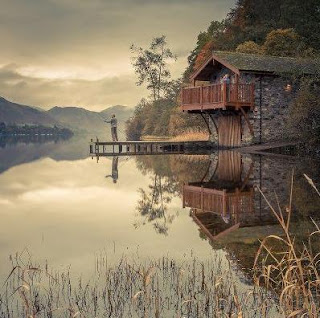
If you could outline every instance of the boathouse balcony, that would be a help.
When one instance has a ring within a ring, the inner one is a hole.
[[[181,95],[181,107],[183,111],[198,112],[220,109],[233,109],[237,110],[241,107],[244,109],[252,109],[254,106],[254,84],[229,84],[225,83],[223,84],[215,84],[200,86],[182,88]]]

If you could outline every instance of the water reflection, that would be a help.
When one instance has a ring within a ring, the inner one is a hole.
[[[111,177],[113,181],[113,183],[117,183],[118,177],[118,162],[119,158],[118,156],[114,156],[112,159],[112,170],[111,175],[106,175],[106,179],[107,178]]]
[[[317,219],[320,204],[317,195],[313,193],[302,174],[306,173],[315,180],[319,170],[319,165],[291,158],[243,155],[237,152],[221,152],[208,155],[188,155],[140,156],[128,161],[125,157],[101,158],[98,164],[88,156],[88,145],[85,141],[90,139],[80,135],[67,141],[49,142],[38,144],[7,144],[0,152],[0,214],[2,222],[0,229],[0,256],[4,258],[26,246],[40,258],[47,259],[56,264],[71,264],[85,273],[88,263],[88,256],[105,247],[115,245],[119,254],[127,250],[136,251],[139,246],[139,257],[157,257],[168,253],[178,257],[194,251],[204,259],[208,256],[228,252],[249,269],[259,244],[258,240],[269,234],[279,234],[280,230],[267,204],[257,190],[258,185],[273,204],[277,205],[275,191],[282,209],[288,204],[292,169],[296,171],[294,194],[295,212],[293,216],[292,230],[298,237],[315,228],[306,226],[311,216]],[[106,168],[109,174],[106,180]],[[111,185],[111,179],[117,182]],[[118,255],[109,258],[115,260]],[[4,275],[8,272],[0,269]]]
[[[176,216],[176,214],[168,212],[168,205],[172,200],[173,197],[176,193],[176,187],[174,183],[169,178],[165,178],[159,175],[155,174],[152,178],[152,183],[148,185],[148,190],[145,190],[142,188],[139,189],[140,194],[140,198],[136,208],[141,218],[134,223],[136,228],[147,223],[151,223],[157,233],[167,235],[169,228]]]
[[[271,154],[253,156],[230,151],[221,151],[210,155],[189,155],[150,157],[141,157],[137,158],[139,170],[164,177],[175,191],[175,195],[180,196],[183,208],[190,211],[191,218],[198,229],[200,238],[208,240],[214,249],[226,249],[235,259],[240,260],[243,268],[252,268],[254,257],[259,245],[259,241],[268,235],[282,235],[282,231],[268,204],[261,194],[260,189],[269,201],[272,206],[285,212],[290,200],[292,173],[295,172],[294,185],[294,210],[291,229],[302,242],[314,229],[310,217],[319,220],[319,213],[320,199],[311,190],[303,175],[305,173],[310,175],[316,181],[319,169],[319,163],[309,160]],[[165,220],[163,213],[158,213],[157,218]],[[152,192],[147,203],[152,199]]]
[[[183,207],[190,207],[192,217],[206,235],[212,240],[217,239],[241,227],[256,225],[260,220],[255,213],[254,202],[254,187],[249,181],[253,168],[253,161],[250,165],[250,168],[246,171],[239,152],[222,151],[218,153],[217,160],[212,160],[207,173],[203,178],[201,182],[192,182],[183,186]]]
[[[68,139],[66,136],[22,136],[4,137],[0,138],[0,174],[12,167],[35,161],[41,158],[51,158],[58,161],[63,160],[75,160],[87,158],[89,154],[86,145],[84,145],[84,140],[89,140],[88,136],[76,135]]]

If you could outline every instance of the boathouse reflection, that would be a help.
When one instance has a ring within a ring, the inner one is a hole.
[[[213,159],[205,175],[200,182],[191,182],[183,186],[183,207],[187,207],[191,208],[191,215],[202,231],[210,240],[215,240],[241,227],[246,227],[270,224],[274,224],[275,220],[270,214],[262,217],[261,210],[255,208],[254,196],[255,197],[254,185],[249,181],[253,171],[253,160],[246,168],[243,163],[240,152],[231,151],[219,151],[216,161]]]

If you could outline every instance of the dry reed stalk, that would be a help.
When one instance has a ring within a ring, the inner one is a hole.
[[[210,138],[209,137],[208,133],[202,132],[189,131],[177,136],[171,138],[170,141],[206,141]]]
[[[9,297],[0,297],[0,318],[27,317],[37,318],[48,317],[52,318],[77,317],[112,317],[117,318],[124,317],[128,318],[155,317],[188,317],[192,318],[205,317],[263,317],[261,313],[262,305],[266,301],[267,313],[272,304],[260,290],[252,290],[248,296],[248,292],[240,291],[234,279],[230,264],[225,266],[220,259],[213,259],[204,263],[196,259],[179,262],[173,259],[166,257],[149,261],[144,264],[134,262],[130,264],[126,258],[122,258],[117,265],[105,267],[107,257],[103,257],[95,262],[94,267],[96,277],[85,285],[81,279],[72,282],[70,271],[47,275],[44,270],[38,270],[22,275],[23,268],[21,266],[12,272],[5,285]],[[16,288],[14,284],[10,285],[12,280],[19,286],[23,284],[24,279],[28,287],[27,302],[17,293],[12,293]],[[26,268],[41,268],[28,263]]]
[[[290,232],[290,223],[292,215],[293,189],[294,179],[292,173],[289,203],[284,212],[280,207],[279,201],[277,200],[278,211],[272,206],[259,187],[258,189],[281,226],[283,232],[283,236],[270,235],[263,240],[257,253],[255,259],[254,267],[256,271],[255,278],[258,285],[262,281],[266,287],[271,289],[279,295],[279,301],[283,311],[287,317],[319,317],[320,307],[320,281],[319,277],[320,273],[320,253],[313,255],[311,242],[311,238],[316,235],[320,235],[319,227],[313,221],[317,230],[310,234],[308,248],[304,243],[302,251],[298,248],[295,239]],[[271,239],[281,243],[282,251],[274,251],[269,246]],[[308,182],[320,196],[320,193],[311,179],[305,175]],[[288,213],[285,218],[284,213]],[[271,259],[268,264],[267,259]]]

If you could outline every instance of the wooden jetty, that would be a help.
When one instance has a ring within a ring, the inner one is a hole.
[[[109,142],[99,141],[99,139],[94,140],[96,141],[91,140],[89,148],[90,148],[90,155],[101,156],[119,156],[142,155],[174,154],[189,153],[196,150],[205,150],[212,149],[212,143],[208,141],[197,141],[193,142],[175,141],[119,141],[115,142],[111,141]]]
[[[100,156],[123,156],[172,154],[189,154],[193,153],[204,154],[212,152],[214,150],[220,150],[227,149],[226,147],[222,147],[209,141],[168,141],[170,140],[146,141],[101,141],[97,138],[96,140],[91,139],[89,146],[90,151],[90,155],[99,157]],[[285,142],[273,143],[234,148],[234,150],[244,153],[263,155],[271,155],[281,157],[292,157],[291,153],[282,154],[280,150],[283,148],[292,152],[292,149],[295,145],[295,143]]]

